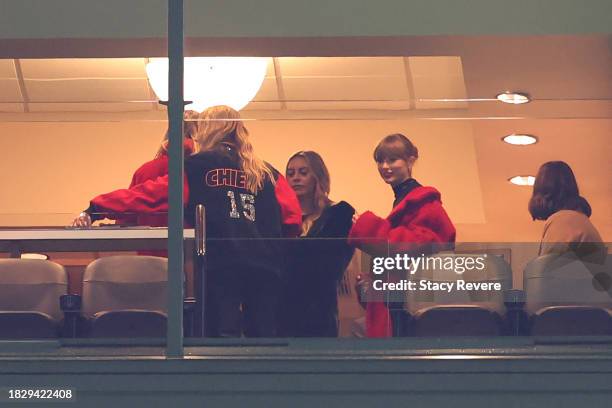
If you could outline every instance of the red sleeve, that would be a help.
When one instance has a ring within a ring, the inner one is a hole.
[[[129,212],[142,213],[165,212],[168,210],[168,175],[153,180],[149,180],[143,183],[135,185],[128,189],[122,189],[100,195],[91,200],[91,204],[90,209],[96,212],[113,212],[118,213]],[[184,203],[188,202],[189,192],[187,179],[184,177]]]
[[[302,213],[300,205],[294,190],[289,185],[284,177],[279,173],[275,185],[275,192],[276,198],[280,206],[283,229],[284,236],[299,236],[301,232]]]
[[[129,188],[131,188],[145,181],[142,180],[139,180],[139,174],[138,169],[133,175]]]
[[[117,225],[128,225],[126,226],[134,225],[138,225],[138,216],[131,214],[129,215],[124,215],[113,217]],[[143,180],[139,180],[139,175],[140,167],[133,175],[132,179],[128,188],[132,189],[131,188],[145,181]]]
[[[161,157],[145,163],[138,168],[135,172],[133,176],[131,181],[130,188],[145,182],[149,180],[154,180],[159,177],[162,177],[168,174],[168,159],[166,155]]]
[[[368,338],[385,338],[392,337],[392,324],[388,308],[386,306],[383,302],[373,302],[371,301],[367,303],[366,310],[366,334]]]
[[[455,241],[455,230],[450,220],[438,201],[431,201],[420,207],[416,216],[409,223],[401,223],[394,226],[386,219],[381,218],[370,212],[362,214],[352,228],[349,234],[349,243],[367,252],[372,253],[388,252],[393,245],[393,251],[418,252],[429,252],[432,243],[446,243]]]

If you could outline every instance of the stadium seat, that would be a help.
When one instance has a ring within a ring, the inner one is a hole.
[[[167,298],[167,259],[153,256],[112,256],[98,259],[89,264],[83,275],[82,315],[89,321],[89,336],[94,337],[162,337],[166,336]]]
[[[453,269],[436,267],[432,268],[420,269],[410,278],[418,284],[422,280],[438,283],[454,282],[455,287],[450,292],[442,290],[435,291],[419,290],[407,291],[406,309],[414,318],[413,335],[418,336],[493,336],[503,334],[504,329],[503,318],[505,311],[503,291],[512,287],[512,272],[510,266],[500,257],[493,255],[487,255],[483,260],[484,268],[467,270],[460,274]],[[500,284],[501,290],[487,290],[479,291],[457,290],[457,284],[459,280],[470,282]],[[473,258],[479,255],[446,252],[430,257],[448,260],[450,258],[469,257]]]
[[[62,317],[59,302],[59,297],[67,293],[68,281],[65,269],[59,264],[46,260],[18,259],[0,259],[0,339],[28,339],[53,338],[58,336]]]
[[[612,317],[609,313],[612,309],[612,256],[608,255],[606,264],[603,265],[585,262],[571,253],[565,254],[548,254],[534,259],[526,266],[524,274],[524,286],[526,294],[526,310],[531,320],[531,334],[537,336],[612,335]]]

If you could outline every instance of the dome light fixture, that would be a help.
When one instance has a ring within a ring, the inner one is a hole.
[[[524,104],[529,102],[532,100],[528,94],[520,92],[505,92],[497,95],[496,99],[504,103],[513,104],[517,105],[520,104]]]
[[[535,177],[530,175],[518,175],[520,176],[515,176],[507,180],[511,183],[515,185],[522,186],[533,186],[535,181]]]
[[[184,62],[184,100],[192,102],[185,108],[201,112],[211,106],[224,105],[229,106],[236,110],[241,110],[253,99],[261,87],[267,71],[268,58],[248,57],[185,57]],[[146,66],[146,70],[150,85],[160,101],[168,101],[168,74],[169,64],[167,58],[151,58]]]
[[[502,140],[504,142],[512,145],[523,146],[530,145],[534,144],[538,142],[538,138],[536,136],[525,134],[511,134],[503,137]]]

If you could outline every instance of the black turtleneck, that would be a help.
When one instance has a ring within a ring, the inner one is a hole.
[[[415,179],[410,178],[392,188],[395,195],[395,199],[393,205],[394,208],[412,191],[417,188],[421,186]]]

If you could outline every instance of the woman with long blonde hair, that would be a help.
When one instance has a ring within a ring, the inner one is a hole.
[[[247,187],[250,192],[255,193],[262,188],[266,177],[275,184],[275,180],[271,167],[265,164],[263,160],[256,156],[249,138],[249,132],[242,121],[238,112],[230,107],[221,105],[209,108],[202,113],[199,119],[199,127],[194,138],[196,153],[217,148],[224,145],[236,150],[241,166],[247,177]]]
[[[324,210],[333,203],[328,196],[330,192],[330,176],[327,168],[320,155],[313,151],[300,151],[291,156],[287,163],[286,176],[290,180],[290,184],[298,196],[302,210],[303,217],[302,228],[302,236],[307,235],[312,225],[320,216]]]
[[[335,204],[329,197],[330,191],[330,179],[329,172],[321,156],[313,151],[299,151],[287,161],[286,176],[289,184],[297,194],[302,211],[302,239],[291,241],[288,246],[287,269],[284,289],[285,299],[282,303],[281,318],[281,335],[291,337],[336,337],[338,333],[337,287],[355,250],[347,244],[346,239],[352,224],[354,209],[345,200]]]
[[[185,188],[186,222],[193,225],[196,205],[203,204],[206,210],[207,257],[206,262],[207,282],[206,327],[209,336],[235,337],[240,336],[271,337],[276,335],[278,319],[276,315],[280,293],[283,255],[279,237],[300,235],[301,211],[295,194],[282,175],[258,157],[253,150],[249,134],[238,112],[227,106],[216,106],[208,109],[200,115],[194,142],[195,153],[185,160]],[[120,190],[99,196],[92,200],[88,212],[111,211],[119,212],[132,211],[147,212],[168,210],[168,176],[132,187],[128,190]]]

